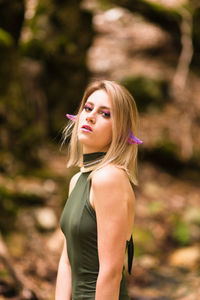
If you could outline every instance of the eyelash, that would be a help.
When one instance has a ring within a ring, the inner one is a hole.
[[[102,111],[101,110],[101,114],[106,118],[110,118],[110,114],[111,116],[110,112]],[[84,110],[87,112],[92,111],[92,108],[90,106],[86,105],[84,105]]]
[[[84,105],[85,112],[86,111],[91,111],[92,109],[92,108],[86,105]]]
[[[102,115],[103,114],[105,118],[110,118],[110,112],[106,112],[102,111]]]

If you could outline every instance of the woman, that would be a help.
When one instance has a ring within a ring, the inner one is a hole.
[[[128,247],[129,273],[131,269],[133,250],[133,245],[131,236],[134,218],[134,198],[133,184],[137,184],[136,168],[137,152],[137,144],[143,143],[136,138],[138,114],[134,99],[126,89],[117,83],[105,80],[93,83],[86,89],[77,116],[66,115],[73,121],[65,130],[65,140],[69,135],[70,129],[73,127],[69,151],[68,167],[74,165],[82,166],[81,171],[73,176],[70,182],[69,196],[61,217],[61,227],[64,234],[64,245],[59,264],[56,288],[56,300],[79,300],[83,299],[92,300],[129,300],[124,274],[124,260],[126,248]]]

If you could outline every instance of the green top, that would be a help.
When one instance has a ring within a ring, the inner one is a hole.
[[[60,220],[61,228],[67,240],[67,248],[72,274],[72,300],[94,300],[95,298],[96,283],[99,270],[99,264],[97,242],[97,228],[96,215],[95,211],[91,205],[89,199],[90,181],[88,177],[91,172],[82,173],[79,178],[66,203]],[[122,276],[119,300],[129,300],[124,273],[122,269]],[[98,158],[98,163],[100,158],[103,154],[98,152],[84,155],[84,161],[85,165],[90,165],[90,161]],[[129,269],[131,269],[132,258],[133,254],[133,244],[131,239],[127,244],[128,248],[129,262]]]

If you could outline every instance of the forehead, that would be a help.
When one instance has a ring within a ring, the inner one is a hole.
[[[112,108],[111,107],[111,101],[108,95],[105,90],[97,90],[91,94],[87,99],[86,102],[90,102],[92,104],[96,106],[104,106]]]

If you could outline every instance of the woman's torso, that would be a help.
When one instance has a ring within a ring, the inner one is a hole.
[[[90,183],[88,179],[90,172],[82,173],[79,178],[67,201],[62,214],[60,222],[62,230],[67,239],[67,250],[72,272],[72,300],[80,300],[84,299],[91,300],[95,299],[96,282],[97,280],[99,269],[99,264],[97,244],[97,225],[95,212],[89,201]],[[119,300],[129,300],[124,274],[122,271],[122,279],[120,287],[120,293]]]

